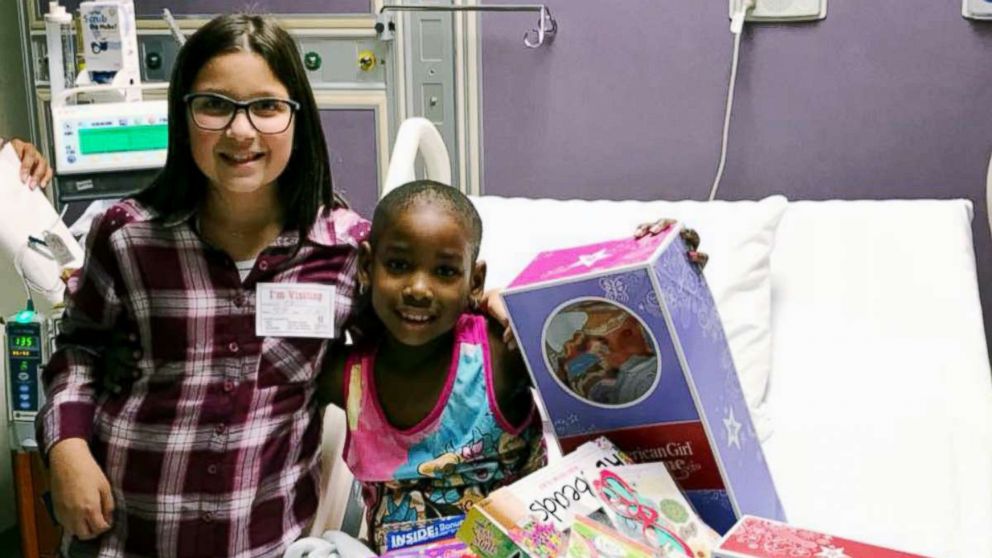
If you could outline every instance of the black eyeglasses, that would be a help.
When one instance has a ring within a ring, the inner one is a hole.
[[[248,119],[254,129],[263,134],[277,134],[286,131],[292,122],[294,113],[300,108],[300,104],[293,100],[269,97],[238,101],[216,93],[190,93],[183,97],[194,122],[198,128],[209,131],[220,131],[226,129],[233,121],[238,111],[244,109]]]

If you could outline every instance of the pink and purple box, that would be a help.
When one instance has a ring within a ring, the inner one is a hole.
[[[540,253],[503,293],[517,340],[564,453],[603,434],[637,461],[663,461],[706,523],[723,534],[745,513],[784,521],[784,514],[753,427],[717,310],[701,271],[689,261],[678,223],[660,234]]]

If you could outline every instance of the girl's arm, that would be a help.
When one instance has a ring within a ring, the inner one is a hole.
[[[88,443],[92,434],[96,398],[101,392],[101,369],[99,361],[105,341],[120,324],[124,315],[121,295],[124,291],[123,278],[111,238],[129,219],[125,209],[115,206],[93,223],[88,241],[87,257],[76,287],[72,289],[62,323],[63,328],[58,340],[58,348],[41,374],[47,399],[36,419],[40,448],[50,465],[52,490],[56,517],[68,532],[82,539],[91,539],[110,528],[114,502],[107,479],[89,450]]]
[[[317,400],[321,407],[331,404],[345,410],[344,368],[346,359],[354,344],[361,343],[365,340],[381,335],[382,327],[371,306],[370,297],[367,293],[356,297],[342,328],[352,339],[352,345],[347,345],[342,332],[342,338],[332,341],[328,348],[322,364],[322,369],[317,379]]]
[[[92,431],[96,397],[101,393],[102,371],[101,360],[108,340],[115,331],[123,329],[124,313],[122,298],[124,282],[112,237],[129,219],[127,211],[119,206],[114,206],[93,222],[88,238],[87,254],[77,279],[71,281],[60,334],[57,339],[57,348],[44,369],[42,376],[46,397],[46,401],[36,419],[40,448],[44,456],[57,443],[66,438],[80,438],[89,441]]]
[[[316,380],[317,384],[316,390],[318,405],[322,408],[331,404],[343,409],[345,408],[344,391],[344,365],[349,347],[342,342],[330,344],[322,364],[322,369]]]
[[[515,349],[510,349],[503,340],[504,330],[502,325],[493,319],[488,319],[488,336],[495,393],[498,407],[506,419],[513,425],[519,425],[530,416],[533,408],[533,395],[531,389],[531,380],[520,351]]]

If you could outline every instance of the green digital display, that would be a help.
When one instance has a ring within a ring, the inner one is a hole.
[[[83,128],[79,130],[80,153],[84,155],[107,153],[159,150],[167,148],[168,138],[168,124],[157,124],[155,125],[141,125],[101,128]]]
[[[13,346],[19,348],[30,348],[35,347],[36,343],[36,338],[32,336],[16,336],[12,338]]]

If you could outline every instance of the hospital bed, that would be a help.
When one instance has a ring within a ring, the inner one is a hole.
[[[665,216],[679,218],[699,231],[711,260],[706,273],[730,337],[743,347],[731,346],[749,398],[772,474],[790,523],[934,557],[992,557],[992,381],[980,304],[971,231],[972,204],[965,200],[917,201],[788,201],[778,196],[755,202],[661,202],[565,201],[474,197],[485,224],[482,257],[488,261],[488,287],[505,286],[537,251],[629,234],[635,224]],[[343,414],[332,407],[325,416],[323,498],[312,533],[341,527],[352,483],[340,456],[344,430]]]

